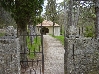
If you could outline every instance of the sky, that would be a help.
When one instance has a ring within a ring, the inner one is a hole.
[[[42,14],[44,14],[46,5],[47,5],[47,0],[45,0],[44,3],[43,11]],[[63,0],[56,0],[56,4],[57,3],[63,2]]]
[[[63,2],[63,0],[56,0],[56,4],[57,3]],[[47,4],[47,0],[45,0],[44,3],[45,6]]]
[[[63,0],[56,0],[57,3],[63,2]]]

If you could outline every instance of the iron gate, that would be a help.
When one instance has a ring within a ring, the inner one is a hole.
[[[33,51],[29,51],[32,50],[27,48],[28,49],[28,53],[23,52],[19,54],[22,55],[27,55],[34,54],[35,58],[33,59],[28,59],[24,61],[25,60],[21,60],[20,62],[21,66],[23,65],[21,63],[28,63],[26,65],[28,66],[23,66],[25,67],[21,68],[21,74],[44,74],[44,59],[43,46],[43,33],[39,34],[40,35],[37,34],[33,35],[29,35],[29,33],[26,34],[28,35],[19,35],[22,36],[29,36],[27,37],[32,36],[34,36],[37,42],[37,37],[40,37],[41,39],[41,43],[42,44],[38,45],[39,49],[37,52],[35,48],[34,47]],[[42,23],[41,25],[41,31],[42,29]],[[32,44],[31,43],[31,45],[32,45]]]

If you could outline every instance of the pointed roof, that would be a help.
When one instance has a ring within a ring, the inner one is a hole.
[[[53,26],[53,23],[54,22],[45,20],[42,22],[42,26]],[[59,26],[59,25],[55,23],[54,27],[55,26]],[[37,26],[41,26],[41,24],[37,24],[39,25],[35,25]]]

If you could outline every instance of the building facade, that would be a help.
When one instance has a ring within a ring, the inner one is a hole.
[[[42,32],[44,35],[53,34],[53,22],[45,20],[42,22]],[[55,23],[54,28],[54,34],[55,36],[59,36],[60,34],[60,26],[59,25]],[[41,24],[37,24],[39,25],[36,25],[36,30],[37,34],[40,34],[41,32]]]

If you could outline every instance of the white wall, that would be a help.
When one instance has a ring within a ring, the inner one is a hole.
[[[55,27],[54,30],[54,35],[56,36],[60,36],[60,27]]]
[[[46,34],[53,34],[53,27],[45,27],[49,29],[49,33]]]

